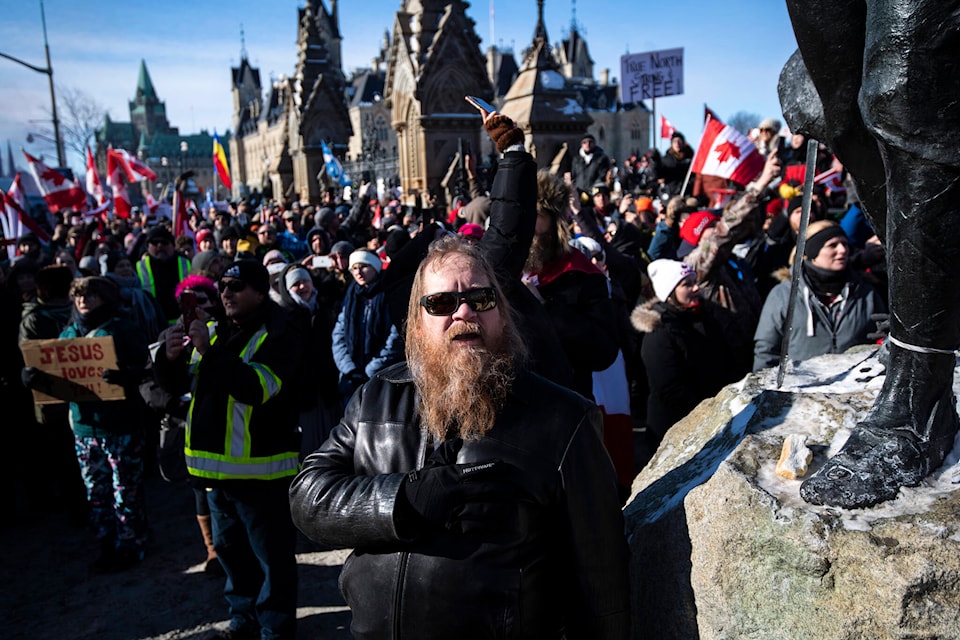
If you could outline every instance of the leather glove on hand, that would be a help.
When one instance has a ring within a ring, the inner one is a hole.
[[[401,486],[401,492],[412,510],[424,520],[433,526],[457,530],[456,522],[463,514],[464,509],[467,504],[504,501],[509,495],[509,486],[503,481],[497,481],[505,464],[498,460],[490,460],[481,462],[432,466],[410,472]]]

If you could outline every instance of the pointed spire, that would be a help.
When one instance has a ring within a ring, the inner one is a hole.
[[[545,42],[549,42],[544,20],[544,6],[545,0],[537,0],[538,10],[538,18],[533,40],[541,39]]]
[[[247,55],[247,51],[245,45],[245,36],[243,24],[242,22],[240,25],[240,34],[241,48],[240,52],[241,60],[247,60],[248,56]]]
[[[136,96],[151,99],[156,99],[156,93],[154,88],[144,59],[141,59],[141,63],[139,73],[136,92]]]
[[[17,170],[15,163],[11,144],[9,140],[7,142],[7,165],[8,175],[11,177],[16,176]]]

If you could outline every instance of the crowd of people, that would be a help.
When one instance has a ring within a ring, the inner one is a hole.
[[[620,166],[586,135],[565,176],[541,171],[523,147],[523,133],[506,116],[484,112],[484,127],[500,153],[491,184],[483,185],[468,157],[472,197],[444,209],[428,199],[407,206],[362,184],[351,202],[332,192],[321,204],[235,201],[191,214],[191,233],[175,237],[167,222],[135,208],[131,219],[87,220],[80,212],[65,212],[45,245],[30,233],[16,239],[17,256],[2,269],[3,396],[19,451],[37,451],[49,461],[40,472],[27,456],[7,469],[37,503],[56,505],[92,522],[101,548],[96,570],[125,570],[143,559],[148,525],[142,496],[145,473],[193,486],[208,572],[224,575],[231,637],[293,638],[296,619],[295,525],[315,541],[360,549],[344,571],[342,587],[353,612],[355,637],[382,637],[385,628],[419,629],[416,637],[449,637],[469,620],[475,637],[488,637],[511,625],[573,638],[620,638],[628,628],[625,548],[619,511],[640,462],[634,459],[633,428],[643,428],[651,448],[698,403],[748,373],[778,364],[784,338],[794,359],[805,359],[871,341],[885,304],[884,256],[856,201],[816,187],[803,256],[793,256],[802,204],[787,167],[803,161],[800,140],[769,142],[778,122],[761,122],[765,169],[749,186],[696,175],[684,195],[693,151],[679,132],[666,153],[637,154]],[[118,363],[102,379],[124,389],[124,401],[82,400],[33,406],[30,391],[55,392],[53,375],[24,364],[18,341],[112,336]],[[387,593],[419,603],[416,611],[385,607]],[[790,299],[789,267],[801,260],[800,294]],[[719,191],[733,196],[720,208],[712,197]],[[798,320],[784,327],[789,304]],[[435,636],[423,635],[425,618]]]

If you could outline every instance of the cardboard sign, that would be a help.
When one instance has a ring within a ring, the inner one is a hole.
[[[621,102],[628,104],[659,97],[683,94],[683,48],[656,51],[621,56]]]
[[[117,369],[117,362],[113,338],[108,336],[95,338],[32,340],[25,341],[20,344],[26,366],[34,367],[50,375],[52,382],[48,379],[40,385],[42,391],[33,390],[34,401],[38,404],[45,404],[65,402],[82,402],[98,400],[120,400],[126,398],[122,386],[107,384],[102,377],[103,369]]]

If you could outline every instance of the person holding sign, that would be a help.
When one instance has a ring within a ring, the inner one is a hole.
[[[91,519],[102,549],[93,569],[106,572],[126,569],[143,559],[147,530],[143,494],[143,461],[144,433],[137,387],[145,372],[148,360],[147,343],[136,326],[121,313],[119,290],[110,280],[102,277],[85,277],[71,284],[70,295],[74,306],[72,319],[59,338],[113,337],[118,369],[102,369],[103,382],[124,387],[127,399],[113,400],[72,401],[69,405],[69,420],[74,434],[76,449],[91,511]],[[23,382],[33,390],[47,387],[53,376],[32,367],[25,367]],[[96,353],[77,350],[66,357],[78,367],[98,367]]]

